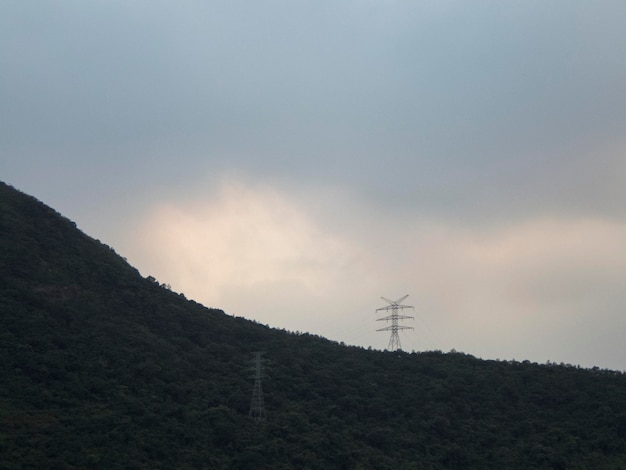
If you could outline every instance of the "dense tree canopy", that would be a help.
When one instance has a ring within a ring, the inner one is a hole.
[[[0,182],[0,464],[0,468],[157,468],[388,469],[626,468],[626,376],[619,372],[562,365],[480,360],[465,354],[384,352],[344,346],[316,336],[280,331],[200,305],[140,274],[110,248],[80,232],[73,223],[40,202]],[[249,369],[253,351],[266,351],[267,379],[263,382],[267,421],[257,422],[248,418],[253,383]]]

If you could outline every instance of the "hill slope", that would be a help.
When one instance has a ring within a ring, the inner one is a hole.
[[[320,468],[434,469],[439,468],[626,468],[626,376],[617,372],[561,366],[485,361],[463,354],[380,352],[342,346],[312,335],[295,335],[206,308],[143,277],[110,248],[78,231],[73,223],[35,199],[0,182],[0,438],[0,468]],[[265,351],[270,361],[264,388],[268,420],[259,424],[248,418],[253,383],[248,370],[253,351]]]

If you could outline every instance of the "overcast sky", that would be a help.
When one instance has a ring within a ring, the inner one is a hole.
[[[400,336],[404,350],[458,350],[484,358],[561,362],[626,370],[626,1],[486,1],[320,0],[178,0],[66,0],[58,1],[8,0],[0,2],[0,179],[44,201],[76,222],[84,232],[110,245],[143,273],[206,305],[277,327],[319,334],[337,341],[385,349],[390,337],[375,310],[386,305],[381,295],[416,306]]]

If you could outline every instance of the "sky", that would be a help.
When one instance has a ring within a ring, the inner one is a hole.
[[[328,0],[132,0],[8,0],[0,2],[0,179],[41,200],[76,222],[81,230],[111,246],[141,271],[204,305],[290,331],[308,332],[349,344],[385,350],[390,339],[379,309],[387,305],[382,296],[411,305],[399,336],[404,350],[457,350],[485,359],[526,360],[626,370],[626,29],[624,0],[580,1]]]

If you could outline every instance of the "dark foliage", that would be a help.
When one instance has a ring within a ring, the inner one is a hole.
[[[612,371],[522,362],[484,361],[464,354],[381,352],[342,346],[319,337],[285,332],[206,308],[158,284],[153,278],[143,278],[109,247],[82,234],[74,224],[40,202],[0,182],[0,468],[97,468],[386,469],[575,469],[626,469],[626,375]],[[271,363],[264,384],[268,420],[259,424],[247,418],[253,384],[247,370],[254,350],[264,350]]]

